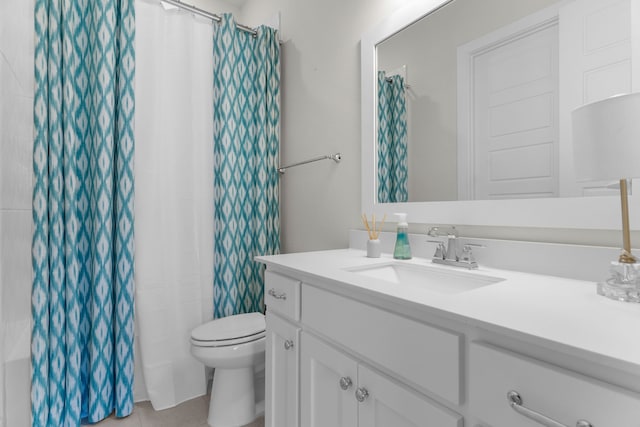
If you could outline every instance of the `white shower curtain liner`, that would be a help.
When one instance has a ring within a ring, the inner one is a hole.
[[[206,392],[205,368],[190,355],[190,331],[196,326],[212,318],[213,289],[213,95],[212,22],[178,10],[165,10],[158,1],[136,0],[136,105],[135,128],[136,147],[135,170],[135,269],[137,341],[135,394],[138,401],[149,397],[155,410],[171,407]]]

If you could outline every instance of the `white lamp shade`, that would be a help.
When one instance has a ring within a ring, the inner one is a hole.
[[[624,178],[640,177],[640,93],[632,93],[613,97],[585,105],[573,111],[573,143],[576,178],[578,181],[617,180]]]

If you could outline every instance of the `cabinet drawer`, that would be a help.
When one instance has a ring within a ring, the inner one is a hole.
[[[596,427],[638,427],[640,418],[640,396],[636,394],[612,385],[533,359],[480,343],[470,343],[469,404],[472,413],[494,427],[534,427],[540,425],[512,409],[508,402],[507,393],[515,390],[522,399],[521,405],[567,426],[574,427],[578,420],[586,420]]]
[[[302,320],[304,324],[380,366],[405,382],[434,393],[455,404],[459,404],[461,392],[460,357],[461,336],[406,318],[402,316],[303,284],[302,289]]]
[[[266,270],[265,273],[265,287],[264,300],[266,305],[270,311],[276,312],[283,316],[296,321],[300,321],[300,281]]]

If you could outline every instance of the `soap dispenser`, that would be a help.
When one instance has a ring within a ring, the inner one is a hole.
[[[408,236],[408,224],[406,220],[407,215],[404,213],[398,213],[394,215],[396,215],[398,219],[397,230],[397,234],[393,257],[396,259],[407,260],[412,258],[410,246]]]

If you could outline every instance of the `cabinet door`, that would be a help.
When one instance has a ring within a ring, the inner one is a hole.
[[[267,312],[266,319],[267,328],[266,333],[266,385],[265,408],[265,421],[266,427],[297,427],[299,418],[299,392],[298,388],[299,380],[299,338],[300,328],[284,320],[271,312]]]
[[[355,387],[357,383],[357,362],[311,335],[302,331],[301,336],[301,427],[353,427],[357,425],[357,402],[354,395]]]
[[[422,427],[426,426],[449,427],[462,427],[464,421],[460,415],[428,400],[418,393],[405,388],[373,371],[365,366],[361,365],[358,368],[358,387],[360,398],[366,397],[359,405],[359,427]]]

